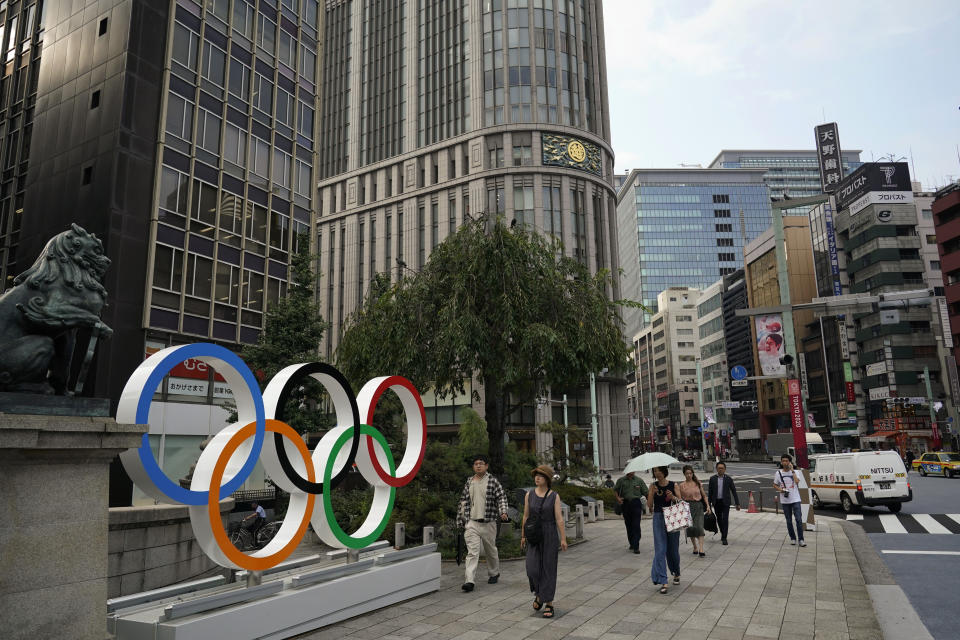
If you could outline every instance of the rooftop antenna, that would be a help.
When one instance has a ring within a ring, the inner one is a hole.
[[[825,123],[827,121],[826,118],[825,113],[825,109],[822,105],[821,110],[822,108],[822,114],[823,120],[821,121]]]
[[[916,172],[912,151],[912,147],[913,146],[909,147],[909,153],[911,170],[911,174],[915,176],[917,175]]]

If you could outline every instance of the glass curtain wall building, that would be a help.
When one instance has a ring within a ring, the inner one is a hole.
[[[817,152],[813,150],[722,150],[710,164],[709,168],[748,168],[753,169],[760,168],[764,169],[764,182],[769,186],[771,198],[779,200],[785,197],[796,198],[818,195],[822,193]],[[842,154],[843,175],[847,175],[862,164],[859,158],[860,150],[844,150]],[[809,206],[784,210],[784,215],[799,215],[806,212]]]
[[[319,105],[324,148],[321,152],[315,238],[319,256],[317,292],[321,314],[330,324],[321,351],[331,360],[349,315],[360,306],[375,276],[385,273],[395,280],[406,270],[418,270],[425,265],[434,249],[465,222],[481,214],[494,214],[560,239],[566,252],[593,270],[610,269],[615,276],[611,296],[620,298],[612,162],[604,60],[602,3],[598,0],[399,0],[395,2],[332,0],[324,4]],[[599,405],[601,417],[601,465],[617,466],[609,435],[623,430],[624,452],[628,457],[629,421],[611,385],[601,378]],[[536,423],[551,419],[550,404],[523,408],[513,417],[510,436],[533,448]],[[456,430],[456,418],[432,425],[433,433]],[[571,409],[582,400],[580,390],[567,390]],[[612,414],[624,414],[620,424],[613,425]],[[554,390],[553,400],[561,400],[563,391]],[[437,415],[456,415],[453,411],[437,411]]]
[[[743,268],[743,245],[771,225],[770,195],[761,169],[679,169],[633,170],[618,195],[617,213],[620,227],[620,261],[624,270],[623,285],[625,297],[641,302],[653,312],[657,311],[657,294],[672,286],[707,287],[722,277]],[[649,314],[630,309],[624,312],[628,335],[635,333],[649,320]]]

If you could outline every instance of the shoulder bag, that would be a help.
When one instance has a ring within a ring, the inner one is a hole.
[[[546,500],[551,495],[549,490],[542,500],[537,511],[528,510],[528,516],[523,529],[523,535],[527,543],[534,545],[539,544],[543,538],[541,514],[543,506]],[[531,492],[536,496],[535,489]]]

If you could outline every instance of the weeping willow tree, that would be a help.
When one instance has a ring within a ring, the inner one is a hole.
[[[584,264],[565,256],[556,242],[520,226],[509,228],[501,218],[481,218],[468,222],[434,250],[424,268],[392,284],[383,273],[375,280],[362,307],[350,317],[338,347],[337,364],[355,382],[390,373],[406,376],[420,388],[433,386],[441,398],[453,392],[464,393],[464,382],[475,379],[480,382],[489,439],[492,472],[503,473],[504,439],[507,418],[519,405],[531,402],[549,386],[570,386],[583,382],[590,371],[622,369],[629,356],[620,329],[619,303],[609,298],[610,273],[605,270],[592,275]]]

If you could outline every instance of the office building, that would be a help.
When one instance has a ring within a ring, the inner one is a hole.
[[[931,428],[928,401],[946,399],[949,386],[948,376],[943,375],[940,353],[943,349],[938,297],[943,291],[940,261],[930,259],[937,238],[933,230],[932,193],[914,192],[907,163],[867,163],[845,179],[838,190],[836,228],[838,246],[846,255],[846,269],[852,294],[888,295],[906,291],[917,292],[918,298],[881,303],[872,313],[855,314],[850,324],[859,360],[867,432],[859,434],[861,443],[871,447],[926,450],[937,438]],[[927,385],[933,398],[927,398]],[[924,381],[925,368],[930,378]],[[898,398],[918,399],[906,402]]]
[[[349,316],[362,302],[375,275],[387,272],[395,280],[406,270],[418,270],[428,262],[431,252],[465,221],[483,214],[498,215],[561,240],[565,253],[587,265],[592,272],[608,268],[615,278],[609,295],[620,299],[612,157],[606,90],[602,6],[599,0],[426,3],[325,2],[319,97],[320,138],[324,141],[318,164],[319,186],[315,238],[320,259],[317,295],[321,314],[330,324],[321,352],[331,360]],[[629,427],[621,379],[599,376],[598,397],[601,467],[619,467],[629,456]],[[507,429],[522,448],[543,450],[549,443],[539,440],[534,426],[554,416],[551,407],[530,405],[513,414]],[[458,405],[438,405],[432,430],[455,430]],[[586,388],[567,390],[569,402],[590,405]],[[562,391],[553,389],[552,400],[561,400]]]
[[[743,268],[726,275],[702,292],[697,309],[698,340],[704,408],[711,407],[715,424],[706,429],[708,444],[714,452],[716,445],[714,438],[719,435],[723,450],[735,449],[742,453],[750,452],[752,433],[757,431],[757,413],[751,406],[733,407],[734,403],[755,401],[754,381],[743,379],[739,382],[732,379],[730,369],[737,366],[743,367],[748,378],[754,374],[749,317],[736,315],[736,310],[748,308],[746,281]]]
[[[798,198],[822,194],[818,158],[816,150],[721,150],[710,164],[708,168],[745,169],[760,169],[764,171],[763,180],[769,187],[771,198],[780,200],[785,197]],[[843,174],[847,175],[862,164],[859,158],[861,150],[844,150],[841,155]],[[786,209],[786,215],[799,215],[809,207],[802,207],[795,209]]]
[[[753,344],[750,317],[736,315],[736,310],[749,308],[747,283],[744,270],[740,269],[723,277],[723,290],[721,299],[727,360],[727,374],[735,366],[743,367],[748,378],[757,374],[753,364]],[[745,384],[731,380],[729,397],[732,402],[755,403],[730,409],[730,419],[732,434],[729,445],[741,455],[745,455],[757,452],[760,441],[756,400],[756,382],[747,380]]]
[[[617,195],[617,212],[620,235],[620,264],[624,271],[622,281],[624,297],[640,301],[655,313],[658,293],[672,286],[703,288],[743,266],[743,245],[770,225],[770,197],[762,169],[634,169]],[[624,316],[627,335],[635,334],[651,318],[638,309],[625,309]]]
[[[761,375],[778,376],[756,381],[756,400],[758,404],[758,427],[761,442],[765,442],[767,435],[780,432],[790,432],[791,426],[788,399],[784,383],[791,371],[784,367],[777,370],[778,358],[774,355],[765,365],[758,346],[765,345],[764,334],[769,333],[779,334],[781,344],[785,337],[783,331],[784,320],[780,314],[771,314],[762,318],[758,316],[751,319],[751,340],[755,371],[759,371]],[[791,301],[793,305],[811,301],[816,295],[816,288],[808,219],[806,215],[784,216],[784,246]],[[773,231],[772,226],[746,246],[745,269],[750,308],[781,306],[781,295]],[[798,354],[814,315],[809,311],[795,310],[793,316],[795,346]],[[799,362],[795,362],[792,377],[803,377]],[[780,356],[787,352],[785,345],[781,345]],[[758,323],[764,326],[763,331],[758,330]]]
[[[955,359],[960,359],[960,221],[960,182],[955,182],[937,191],[930,207],[935,221],[935,235],[945,288],[945,296],[949,314],[951,339],[953,343],[953,354]]]
[[[633,337],[633,345],[636,383],[630,389],[630,406],[636,408],[641,424],[641,440],[647,445],[674,451],[699,447],[699,408],[697,396],[696,361],[699,356],[697,333],[697,305],[701,295],[699,290],[687,287],[672,287],[658,294],[658,310],[652,317],[650,323]]]
[[[316,204],[318,57],[320,10],[317,0],[251,2],[222,0],[163,2],[155,0],[111,0],[97,4],[56,2],[4,4],[9,66],[26,84],[20,94],[2,91],[10,134],[3,144],[17,159],[3,192],[10,192],[15,219],[5,218],[4,254],[17,258],[12,271],[6,258],[4,279],[29,267],[49,237],[76,223],[99,237],[112,264],[104,278],[108,296],[102,319],[114,332],[111,340],[101,340],[83,392],[116,400],[129,376],[148,354],[172,344],[212,340],[234,350],[259,338],[267,305],[285,295],[291,256],[308,242]],[[150,433],[164,471],[173,478],[184,478],[195,460],[199,443],[222,428],[229,413],[220,406],[230,395],[210,369],[189,361],[161,383],[150,417]],[[130,500],[130,486],[111,493],[111,501]],[[247,483],[263,483],[258,472]]]

